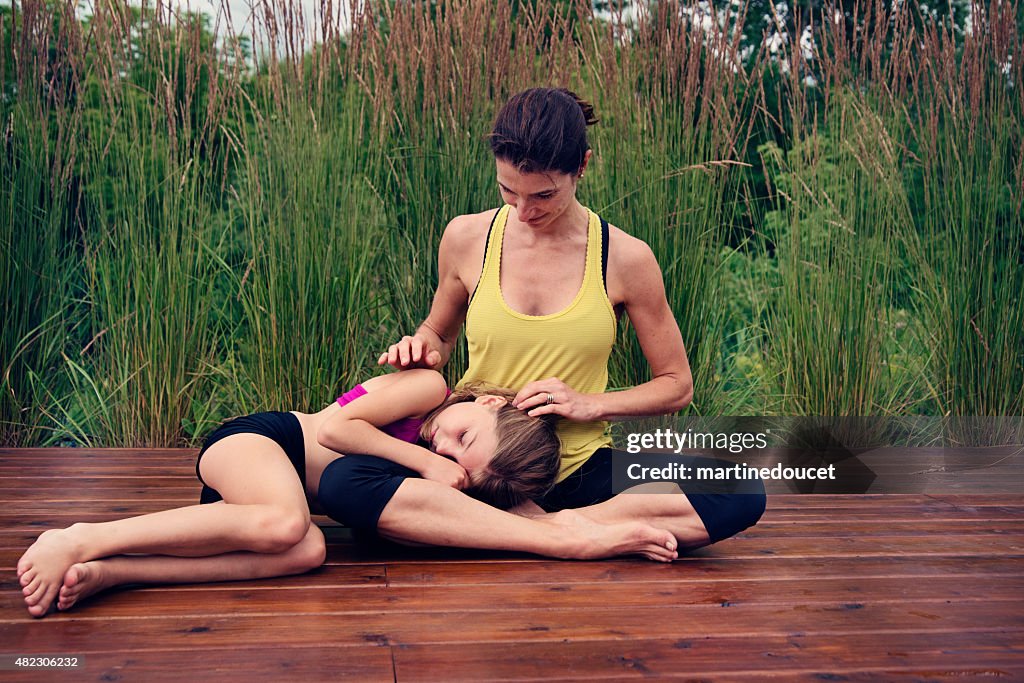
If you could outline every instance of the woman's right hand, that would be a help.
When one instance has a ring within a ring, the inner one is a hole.
[[[417,334],[412,336],[405,336],[398,342],[390,346],[378,359],[378,365],[390,365],[399,370],[414,368],[437,368],[441,362],[441,354],[439,350],[433,347],[427,339]]]
[[[470,484],[468,472],[459,464],[442,456],[432,453],[430,459],[420,470],[421,476],[425,479],[437,482],[459,490],[465,489]]]

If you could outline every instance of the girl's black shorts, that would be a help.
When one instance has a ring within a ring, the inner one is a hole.
[[[199,468],[199,464],[207,449],[226,437],[238,434],[255,434],[269,438],[281,446],[295,469],[299,481],[304,487],[306,476],[304,439],[301,425],[294,413],[274,411],[257,413],[230,420],[219,427],[208,436],[197,457],[196,474],[203,486],[199,503],[213,503],[223,499],[219,492],[209,486],[203,481]]]

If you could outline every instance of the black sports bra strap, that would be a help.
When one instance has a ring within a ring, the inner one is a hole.
[[[609,226],[606,220],[601,217],[601,234],[602,256],[602,282],[603,282],[606,294],[608,289],[607,280],[607,270],[609,243]]]
[[[489,226],[487,236],[485,242],[485,248],[484,257],[479,278],[475,288],[468,302],[471,304],[483,278],[483,274],[486,268],[487,262],[487,257],[489,249],[489,245],[494,226],[501,209],[499,208],[496,212]]]

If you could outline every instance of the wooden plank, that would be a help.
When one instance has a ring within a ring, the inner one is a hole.
[[[982,519],[931,519],[924,523],[920,520],[913,521],[899,520],[882,523],[862,520],[764,520],[740,533],[740,538],[763,537],[783,538],[796,537],[812,537],[823,538],[857,536],[896,536],[999,535],[1024,533],[1024,515],[1020,518]]]
[[[965,681],[990,681],[994,678],[1007,681],[1024,680],[1024,667],[1012,664],[1008,665],[989,666],[987,663],[979,666],[957,665],[927,669],[914,666],[899,668],[892,667],[881,669],[857,670],[847,670],[839,674],[830,673],[826,664],[820,669],[812,671],[790,671],[779,674],[759,672],[747,672],[737,675],[716,676],[715,680],[727,683],[733,681],[783,681],[787,683],[819,683],[830,680],[841,680],[845,683],[873,683],[890,680],[905,683],[947,683]]]
[[[123,495],[143,497],[172,488],[199,490],[202,485],[196,477],[195,470],[188,472],[182,471],[181,475],[169,477],[153,477],[140,475],[133,480],[130,478],[116,479],[81,476],[70,479],[37,479],[30,482],[23,479],[21,485],[15,485],[7,477],[0,474],[0,496],[27,496],[33,500],[42,497],[58,500],[82,500],[75,495],[80,495],[104,492],[119,492]],[[182,481],[182,477],[191,473],[192,481]]]
[[[683,677],[693,680],[723,680],[730,677],[766,676],[789,681],[799,675],[822,680],[847,680],[846,675],[857,672],[875,676],[875,680],[899,679],[913,680],[912,676],[942,672],[960,681],[956,673],[1023,669],[1024,661],[1020,634],[982,633],[927,635],[903,633],[886,636],[884,648],[869,634],[846,635],[840,639],[817,636],[771,637],[712,637],[621,642],[518,643],[514,648],[501,644],[405,646],[394,649],[396,677],[399,681],[527,680],[656,679]]]
[[[363,564],[326,565],[315,571],[303,575],[213,584],[185,584],[178,586],[146,587],[135,587],[127,591],[145,596],[151,592],[172,591],[176,594],[186,595],[198,590],[210,590],[214,588],[244,591],[271,591],[314,588],[322,588],[329,591],[344,588],[384,587],[386,583],[386,570],[385,565]],[[13,570],[0,572],[0,619],[13,616],[4,612],[4,607],[19,611],[23,609],[20,588]]]
[[[194,457],[199,448],[85,448],[47,447],[45,448],[0,448],[0,460],[14,459],[20,457],[27,457],[59,459],[70,454],[76,454],[83,457],[107,458],[148,456],[153,457],[168,457],[185,458],[190,456]]]
[[[167,477],[178,477],[195,479],[194,463],[190,466],[184,466],[180,464],[155,462],[151,464],[142,462],[126,465],[103,462],[85,465],[72,461],[60,463],[19,465],[13,473],[3,478],[7,482],[30,479],[57,479],[61,478],[74,480],[81,475],[92,477],[116,478]],[[1,477],[4,471],[0,471]]]
[[[338,612],[325,605],[322,613],[297,616],[284,612],[260,615],[169,617],[155,614],[143,619],[90,618],[62,612],[38,621],[25,616],[18,620],[0,622],[0,639],[10,651],[26,650],[87,654],[125,649],[135,643],[159,643],[170,648],[230,647],[241,642],[253,647],[309,644],[328,639],[338,647],[361,646],[368,642],[395,645],[465,643],[611,641],[675,638],[698,639],[707,637],[710,627],[717,636],[785,637],[807,635],[841,637],[861,633],[874,634],[882,643],[888,635],[907,633],[936,635],[994,631],[1024,634],[1024,602],[1019,600],[995,603],[928,603],[803,605],[738,605],[732,606],[678,605],[640,610],[596,607],[523,611],[521,619],[511,619],[501,605],[482,612],[420,612],[413,620],[408,613],[362,611]]]
[[[517,565],[514,572],[496,571],[500,566],[466,562],[411,562],[388,566],[388,582],[390,586],[417,585],[424,589],[446,585],[471,586],[508,583],[527,584],[560,584],[570,581],[575,585],[590,582],[658,583],[691,580],[697,582],[731,581],[768,576],[776,580],[843,578],[899,578],[906,581],[929,581],[934,577],[954,577],[960,580],[986,576],[1017,576],[1024,573],[1024,560],[1017,558],[987,557],[964,558],[854,557],[837,560],[830,558],[758,558],[684,557],[671,564],[665,564],[623,559],[597,562],[574,562],[542,560]]]
[[[428,592],[417,586],[385,586],[382,581],[373,583],[358,575],[353,583],[326,582],[310,587],[291,587],[285,590],[248,589],[238,584],[225,583],[189,586],[187,591],[175,586],[115,591],[75,607],[71,614],[78,618],[146,617],[154,613],[166,617],[254,615],[284,612],[294,615],[317,614],[324,610],[355,613],[376,611],[414,615],[426,612],[471,612],[492,611],[497,604],[513,618],[524,618],[514,613],[600,606],[637,610],[675,605],[855,605],[912,602],[916,604],[958,602],[984,602],[990,604],[1018,600],[1024,593],[1024,577],[976,577],[968,584],[961,578],[935,578],[927,582],[908,582],[902,578],[796,579],[761,579],[709,582],[690,579],[644,586],[623,582],[576,584],[567,576],[566,583],[529,585],[514,583],[487,585],[485,601],[477,591],[467,591],[464,586],[433,586]],[[20,596],[13,589],[0,596],[0,615],[23,608]],[[283,577],[278,582],[283,588],[291,585],[291,577]]]
[[[958,506],[963,505],[1020,505],[1024,502],[1020,493],[1002,494],[932,494],[928,496],[942,502]]]

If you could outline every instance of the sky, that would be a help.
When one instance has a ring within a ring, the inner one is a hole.
[[[306,46],[311,47],[315,36],[320,36],[319,24],[322,4],[327,4],[327,0],[160,0],[165,4],[169,1],[173,7],[207,14],[211,19],[211,29],[217,25],[222,6],[226,6],[230,14],[231,33],[252,36],[254,12],[263,12],[267,6],[278,6],[290,5],[301,11],[306,27]],[[346,33],[349,23],[347,18],[350,0],[330,0],[334,6],[331,13],[333,17],[332,25]],[[78,7],[77,14],[82,17],[92,14],[92,7],[97,0],[76,0]],[[224,31],[227,27],[227,15],[220,15],[218,31]],[[13,0],[0,0],[0,6],[11,6]],[[141,5],[141,0],[128,0],[132,6]],[[146,0],[146,4],[151,7],[155,5],[156,0]]]

